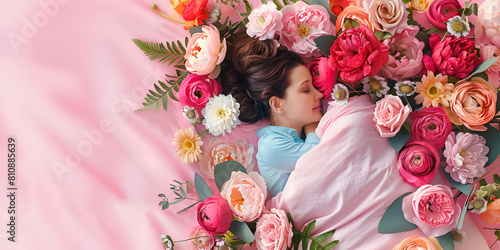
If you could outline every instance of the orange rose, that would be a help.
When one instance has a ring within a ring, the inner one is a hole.
[[[362,7],[362,3],[361,0],[330,0],[329,3],[330,9],[333,14],[338,16],[347,6],[358,6]]]
[[[473,77],[470,82],[462,81],[457,83],[455,88],[452,93],[451,104],[450,104],[452,113],[447,113],[450,115],[454,115],[459,118],[454,120],[451,116],[449,120],[458,125],[464,124],[468,128],[475,131],[485,131],[486,127],[482,126],[492,120],[495,115],[495,108],[497,100],[497,90],[490,84],[481,78]]]
[[[410,237],[405,239],[393,248],[393,250],[442,250],[442,248],[439,244],[435,239],[431,237],[432,241],[422,237],[418,236],[413,236],[415,237]]]
[[[336,22],[336,33],[338,33],[341,29],[345,31],[345,27],[344,23],[346,18],[352,19],[353,20],[360,24],[367,26],[370,30],[374,31],[373,27],[374,27],[372,23],[369,18],[369,15],[363,7],[351,6],[347,6],[338,16]]]
[[[492,225],[500,224],[500,199],[497,199],[487,205],[487,207],[486,211],[481,214],[480,215],[483,220],[484,221],[489,224]]]

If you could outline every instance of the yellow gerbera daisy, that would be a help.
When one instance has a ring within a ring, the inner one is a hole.
[[[415,98],[417,104],[423,103],[423,107],[437,107],[440,103],[444,106],[449,107],[449,101],[451,100],[452,92],[454,88],[454,84],[448,83],[448,76],[439,74],[435,76],[432,71],[428,71],[427,76],[422,77],[422,82],[416,82],[416,92],[419,93]]]
[[[203,145],[203,141],[201,139],[198,134],[196,134],[190,127],[188,128],[179,130],[175,133],[173,142],[171,143],[179,149],[175,153],[176,156],[182,156],[181,161],[185,163],[191,163],[197,161],[201,156],[202,151],[201,150],[201,146]]]

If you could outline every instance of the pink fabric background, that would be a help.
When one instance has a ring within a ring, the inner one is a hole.
[[[197,224],[194,208],[178,216],[174,213],[191,203],[187,202],[163,212],[158,205],[158,193],[167,192],[173,179],[193,181],[195,171],[200,172],[198,164],[184,164],[173,154],[175,150],[171,143],[175,130],[191,126],[181,115],[179,103],[169,102],[169,112],[133,111],[139,108],[144,96],[157,80],[164,80],[164,73],[172,73],[165,64],[150,61],[132,42],[133,38],[156,42],[182,39],[189,34],[182,27],[155,14],[150,7],[155,2],[163,13],[171,13],[169,1],[127,1],[28,0],[28,1],[0,1],[0,156],[0,223],[0,249],[49,249],[58,250],[75,249],[162,249],[160,233],[170,234],[176,240],[184,239],[190,229]],[[16,138],[16,243],[8,242],[7,225],[9,221],[7,191],[7,140],[10,136]],[[257,139],[254,132],[265,124],[238,127],[226,140],[245,137],[255,145]],[[208,143],[209,135],[203,140]]]

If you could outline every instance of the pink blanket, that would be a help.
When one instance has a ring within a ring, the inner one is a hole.
[[[277,205],[290,213],[297,227],[304,229],[304,226],[316,218],[316,225],[313,231],[314,236],[330,230],[336,229],[333,239],[341,240],[335,249],[390,249],[406,237],[424,235],[419,229],[408,232],[393,234],[378,234],[377,229],[381,217],[391,203],[401,195],[407,192],[412,192],[417,189],[402,181],[395,166],[396,154],[387,139],[381,137],[372,125],[374,106],[368,96],[353,97],[346,106],[341,107],[331,102],[329,109],[319,124],[317,131],[321,138],[320,144],[297,161],[296,169],[291,175]],[[466,243],[468,247],[474,242],[473,246],[486,246],[474,223],[468,223],[466,227],[470,234]],[[471,249],[463,245],[456,249]]]

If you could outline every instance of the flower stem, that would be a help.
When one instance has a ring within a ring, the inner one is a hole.
[[[198,237],[194,237],[182,240],[176,241],[172,241],[175,243],[183,242],[191,240],[201,238],[208,237],[210,236],[196,236]]]
[[[180,24],[186,24],[182,22],[180,22],[158,11],[156,8],[157,7],[156,4],[153,4],[151,7],[156,13],[170,20]]]
[[[203,139],[203,137],[208,131],[208,129],[206,129],[200,133],[199,137],[202,139]]]

